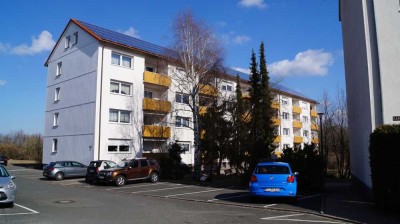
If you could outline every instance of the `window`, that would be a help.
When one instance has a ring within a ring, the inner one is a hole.
[[[129,146],[127,145],[120,145],[119,147],[119,151],[122,152],[129,152]]]
[[[131,112],[129,111],[124,111],[120,110],[110,109],[109,114],[109,121],[112,122],[126,123],[130,123],[130,118]]]
[[[309,118],[307,116],[303,116],[303,122],[305,123],[309,123]]]
[[[284,144],[283,147],[285,149],[290,148],[290,145],[288,144]]]
[[[282,101],[282,105],[288,105],[289,103],[287,98],[283,98]]]
[[[53,153],[57,152],[58,146],[58,140],[57,139],[53,139],[52,149],[52,153]]]
[[[142,159],[140,160],[141,166],[142,167],[147,167],[148,165],[148,161],[146,159]]]
[[[57,127],[58,125],[59,113],[54,113],[53,120],[53,127]]]
[[[303,137],[308,137],[308,135],[309,135],[307,130],[303,130]]]
[[[58,62],[60,63],[57,63],[57,67],[56,76],[60,76],[62,73],[62,62]]]
[[[282,119],[287,120],[289,120],[289,113],[285,112],[283,112],[282,115]]]
[[[176,93],[176,99],[175,99],[177,103],[180,103],[189,104],[189,95],[187,94],[180,93]]]
[[[132,68],[132,57],[127,56],[116,53],[112,53],[111,62],[114,65],[118,65],[123,67]]]
[[[279,134],[279,128],[275,128],[274,130],[274,134],[278,136]]]
[[[119,94],[124,95],[131,95],[131,85],[130,83],[126,83],[115,81],[111,81],[110,84],[110,92]]]
[[[76,45],[78,42],[78,32],[75,32],[73,35],[73,45]]]
[[[283,128],[283,135],[288,136],[290,135],[290,129],[288,128]]]
[[[150,91],[146,91],[145,89],[144,93],[144,97],[147,98],[151,98],[149,99],[154,98],[152,96],[152,92]]]
[[[72,36],[67,36],[65,39],[65,48],[69,48],[70,47],[71,37]]]
[[[118,146],[114,145],[109,145],[108,148],[108,152],[117,152],[118,150]]]
[[[189,118],[185,117],[176,117],[175,126],[176,127],[189,127]]]
[[[59,87],[55,89],[55,96],[54,101],[56,102],[60,100],[60,87]]]
[[[108,145],[108,152],[129,152],[129,145]]]
[[[154,68],[149,66],[146,66],[146,71],[153,72],[154,72]]]
[[[222,85],[222,89],[223,91],[227,91],[231,92],[233,89],[232,85]]]
[[[114,110],[110,109],[109,116],[109,121],[112,122],[118,122],[118,110]]]

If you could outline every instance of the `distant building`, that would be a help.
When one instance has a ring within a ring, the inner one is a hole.
[[[350,135],[351,169],[352,177],[362,182],[370,190],[372,186],[369,158],[369,136],[377,127],[383,124],[399,124],[400,122],[396,117],[400,116],[400,2],[396,0],[339,0],[340,19],[342,26],[345,67],[349,125]]]
[[[192,115],[188,106],[189,96],[184,92],[180,92],[170,77],[181,69],[172,64],[166,64],[163,59],[166,49],[151,43],[84,22],[72,19],[65,28],[45,64],[48,68],[45,120],[45,129],[43,155],[43,163],[59,160],[73,159],[86,164],[91,160],[104,159],[118,161],[139,156],[147,152],[158,152],[172,142],[177,142],[185,151],[182,155],[182,162],[192,165],[194,161]],[[277,137],[275,141],[278,151],[286,147],[300,147],[305,143],[318,143],[316,101],[283,86],[276,86],[273,90],[276,94],[273,106],[276,111],[275,121]],[[247,75],[231,69],[226,69],[227,75],[219,82],[219,86],[209,86],[205,89],[218,89],[217,93],[226,96],[235,94],[236,82],[236,74],[241,75],[244,98],[249,87]],[[207,113],[207,103],[200,106],[200,113]],[[211,93],[201,90],[200,97],[205,98]]]

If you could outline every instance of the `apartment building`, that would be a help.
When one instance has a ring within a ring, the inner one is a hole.
[[[45,64],[48,68],[46,99],[43,163],[59,160],[73,159],[86,164],[91,160],[106,159],[117,161],[127,158],[138,157],[147,152],[162,152],[170,142],[177,142],[184,150],[181,161],[189,165],[194,163],[192,115],[188,106],[189,96],[176,87],[171,77],[182,71],[174,65],[166,63],[165,48],[116,32],[81,21],[70,19]],[[278,151],[286,147],[301,147],[305,143],[318,143],[316,103],[317,102],[283,86],[276,86],[273,90],[276,94],[274,106],[276,110],[276,130],[278,136],[275,141]],[[242,89],[245,98],[248,87],[248,75],[226,68],[226,75],[218,82],[218,86],[204,86],[200,92],[202,99],[215,94],[227,97],[235,93],[236,73],[242,77]],[[205,113],[207,108],[205,104],[200,107],[199,113]]]
[[[349,1],[339,0],[340,19],[342,27],[346,82],[350,143],[350,159],[352,179],[357,180],[368,190],[372,188],[371,174],[369,156],[369,136],[376,128],[383,124],[400,124],[400,101],[399,92],[400,78],[399,74],[400,68],[400,0],[355,0]]]

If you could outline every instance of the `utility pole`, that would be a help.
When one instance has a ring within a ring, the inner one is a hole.
[[[325,180],[326,168],[326,164],[325,157],[323,149],[323,138],[322,119],[324,115],[324,113],[323,112],[319,112],[318,115],[319,115],[320,131],[320,140],[319,149],[320,155],[323,161],[323,171],[322,182],[323,180],[322,187],[322,196],[321,200],[320,213],[323,214],[324,214],[325,206],[325,196],[326,198],[325,189]]]

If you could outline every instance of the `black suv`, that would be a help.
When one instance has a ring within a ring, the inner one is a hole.
[[[0,164],[4,164],[2,165],[7,166],[8,160],[7,162],[7,157],[3,155],[0,155]]]
[[[121,161],[115,168],[106,169],[99,172],[98,177],[98,181],[113,183],[118,186],[123,186],[127,181],[132,180],[140,180],[146,179],[153,183],[158,181],[160,173],[160,167],[155,159],[147,158],[136,158],[134,159]]]

